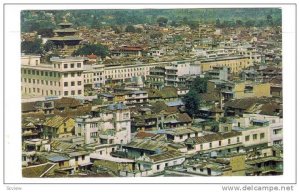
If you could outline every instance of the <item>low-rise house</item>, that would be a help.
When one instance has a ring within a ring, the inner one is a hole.
[[[184,141],[189,138],[198,137],[202,135],[202,131],[198,128],[188,127],[190,128],[179,128],[168,130],[165,131],[166,136],[167,134],[167,139],[170,140],[175,143],[179,143]]]
[[[232,132],[207,134],[199,137],[189,138],[185,141],[185,142],[188,147],[188,153],[191,154],[199,152],[203,152],[216,151],[220,153],[221,154],[226,153],[224,154],[235,152],[239,153],[243,151],[242,138],[242,132],[233,131]]]
[[[140,140],[141,139],[137,139],[132,141],[126,145],[123,146],[123,151],[126,152],[126,157],[131,158],[137,158],[144,155],[144,154],[148,155],[152,155],[161,153],[168,150],[167,145],[168,144],[164,141],[157,141],[148,139],[144,139]]]
[[[174,166],[181,165],[185,160],[185,156],[181,153],[177,151],[173,150],[172,150],[159,154],[149,155],[144,155],[136,159],[137,169],[143,171],[148,170],[152,170],[152,174],[158,174],[164,171],[166,168]]]
[[[115,104],[110,104],[106,106],[95,109],[91,112],[89,116],[81,116],[76,118],[75,135],[80,136],[84,136],[85,144],[95,143],[106,144],[125,144],[130,142],[131,138],[131,128],[130,113],[130,109],[125,105],[121,103]]]
[[[69,117],[63,117],[56,115],[58,116],[51,117],[47,119],[46,120],[43,124],[43,134],[44,138],[50,139],[55,138],[66,137],[74,135],[75,121],[75,120]]]
[[[187,172],[190,173],[202,176],[245,176],[245,172],[246,168],[245,163],[245,154],[235,154],[227,157],[207,158],[196,160],[190,160],[187,164]]]
[[[22,123],[22,141],[24,142],[26,140],[32,139],[36,139],[40,138],[41,134],[41,122],[37,121],[29,120],[31,119],[25,119]]]

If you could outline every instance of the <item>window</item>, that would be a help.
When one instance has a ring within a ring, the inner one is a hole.
[[[80,86],[82,84],[81,81],[79,81],[76,83]]]
[[[45,76],[48,76],[48,72],[45,72]]]
[[[71,68],[74,68],[74,63],[71,63],[70,67],[71,65]]]
[[[64,73],[64,77],[68,77],[68,73]]]
[[[36,74],[39,75],[39,71],[37,71]]]
[[[249,141],[250,140],[250,136],[248,135],[249,136],[245,136],[245,141]]]
[[[75,161],[78,161],[78,156],[75,156]]]
[[[157,165],[157,170],[160,170],[160,165]]]
[[[209,147],[212,148],[212,143],[209,143]]]
[[[82,155],[82,160],[85,160],[85,155]]]
[[[223,145],[222,144],[222,141],[219,141],[219,146]]]
[[[265,137],[265,133],[260,133],[260,139],[264,139]]]
[[[253,134],[253,140],[256,140],[257,138],[257,134]]]
[[[168,165],[168,163],[165,163],[165,167],[169,166]]]
[[[64,164],[64,162],[60,161],[59,163],[59,167],[62,167]]]
[[[77,63],[77,68],[81,68],[81,63]]]
[[[25,75],[27,71],[25,70],[27,69],[24,69],[24,73]]]
[[[38,65],[38,60],[35,60],[35,64]]]
[[[183,135],[180,135],[180,139],[183,139]]]
[[[64,91],[64,95],[67,96],[68,95],[68,91]]]
[[[68,68],[68,64],[64,64],[64,68],[67,69]]]
[[[75,73],[71,73],[71,77],[75,77]]]
[[[237,138],[237,142],[240,142],[240,138],[238,136]]]
[[[196,167],[193,167],[193,171],[196,171]]]
[[[41,76],[44,76],[44,72],[42,70],[41,72]]]
[[[71,95],[75,95],[75,91],[73,89],[71,92]]]
[[[49,76],[52,77],[52,72],[49,72]]]
[[[231,139],[228,139],[228,144],[231,144]]]
[[[81,95],[82,94],[82,90],[78,90],[78,95]]]
[[[281,134],[282,133],[282,129],[274,129],[273,132],[274,135]]]
[[[71,83],[71,86],[75,86],[75,82],[73,80]]]
[[[203,150],[203,144],[201,144],[200,147],[201,150]]]
[[[68,82],[64,82],[64,86],[67,87],[68,86]]]

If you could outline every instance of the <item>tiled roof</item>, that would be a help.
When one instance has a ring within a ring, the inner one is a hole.
[[[192,120],[188,114],[186,113],[179,113],[177,117],[177,121],[189,123],[193,121]]]
[[[137,140],[133,141],[123,147],[133,148],[140,149],[142,149],[152,151],[161,150],[165,148],[166,147],[166,143],[164,142],[160,142],[149,140]]]
[[[232,132],[222,133],[218,133],[208,134],[200,137],[196,137],[187,139],[186,143],[194,143],[198,144],[207,143],[214,141],[217,141],[241,135],[241,132],[233,131]]]
[[[43,125],[45,126],[58,128],[63,124],[72,118],[66,117],[62,117],[57,115],[57,116],[52,117],[46,120],[46,121]]]
[[[183,157],[183,155],[179,152],[175,150],[172,150],[159,154],[149,156],[149,157],[153,162],[157,162],[173,159]]]
[[[37,178],[41,177],[47,173],[50,169],[54,168],[56,164],[48,162],[48,163],[32,166],[23,168],[22,171],[22,175],[23,177],[32,178]]]
[[[26,103],[22,103],[22,112],[25,112],[36,111],[35,104],[35,102],[28,102]]]
[[[59,108],[72,107],[76,107],[81,105],[80,101],[76,99],[72,98],[64,97],[60,99],[54,101],[54,104],[55,108]]]
[[[149,137],[151,137],[155,136],[155,134],[144,132],[141,131],[139,132],[135,135],[135,138],[142,139]]]

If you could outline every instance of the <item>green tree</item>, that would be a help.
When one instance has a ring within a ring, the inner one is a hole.
[[[38,35],[41,35],[43,37],[53,37],[54,35],[53,29],[52,29],[42,28],[44,29],[40,29],[37,31]]]
[[[219,18],[217,19],[216,20],[216,27],[219,28],[221,27],[221,23]]]
[[[81,47],[75,51],[74,50],[73,55],[88,55],[93,54],[98,56],[102,58],[105,58],[109,53],[109,52],[107,47],[100,44],[87,44],[89,45],[85,45]]]
[[[236,20],[236,26],[241,27],[239,26],[243,26],[243,22],[240,20]]]
[[[195,90],[198,93],[206,93],[207,91],[207,83],[208,79],[206,78],[204,78],[196,77],[192,83],[191,85],[191,89]]]
[[[157,31],[155,32],[151,32],[150,37],[152,39],[158,39],[162,37],[163,35],[161,32]]]
[[[160,24],[158,25],[162,27],[167,25],[168,19],[164,17],[160,17],[157,19],[157,23]]]
[[[41,43],[43,42],[39,39],[37,39],[33,41],[23,41],[21,44],[21,52],[27,54],[43,54],[43,48]]]
[[[190,116],[194,117],[194,115],[198,112],[200,103],[200,99],[199,95],[195,90],[191,89],[190,90],[185,96],[184,95],[183,101],[185,104],[186,111]]]
[[[135,33],[136,31],[135,27],[131,25],[129,25],[125,28],[125,32]]]
[[[55,48],[56,47],[54,43],[52,42],[54,41],[47,41],[44,45],[43,47],[46,52],[53,51]]]
[[[175,21],[173,21],[175,20],[171,21],[170,26],[177,27],[180,25]]]
[[[117,34],[121,33],[122,31],[121,27],[117,26],[111,26],[112,30]]]
[[[271,15],[267,15],[267,23],[271,26],[273,26],[273,19]]]

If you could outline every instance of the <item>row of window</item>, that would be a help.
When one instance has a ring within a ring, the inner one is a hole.
[[[53,85],[56,86],[56,85],[60,86],[60,82],[52,81],[45,80],[33,79],[30,78],[26,79],[28,78],[23,78],[23,82],[21,78],[21,82],[28,83],[26,82],[34,84],[48,85],[53,86]]]
[[[125,72],[131,72],[136,71],[149,70],[149,67],[145,67],[147,68],[132,68],[126,69],[122,70],[124,69],[113,70],[105,71],[105,74],[110,74],[119,73],[124,71]]]
[[[28,93],[29,94],[33,93],[37,93],[39,94],[48,96],[53,95],[60,95],[61,93],[61,91],[51,90],[46,90],[38,88],[26,88],[25,86],[24,90],[22,86],[22,91],[24,91],[24,93]]]
[[[71,69],[75,68],[75,64],[73,63],[69,63],[71,64],[63,64],[64,68],[64,69],[71,68]],[[81,63],[77,63],[76,67],[77,65],[77,68],[81,68]]]
[[[69,86],[69,82],[64,82],[64,87],[68,87]],[[71,81],[70,84],[70,86],[75,86],[75,81]],[[80,86],[82,85],[82,82],[81,81],[77,81],[77,85]]]
[[[124,74],[125,79],[127,77],[138,76],[145,75],[145,74],[144,72],[138,73],[140,72],[136,73],[131,74],[133,73],[129,74],[129,72],[127,76],[127,74]],[[114,74],[116,75],[109,75],[105,76],[106,80],[108,78],[123,78],[123,74],[117,74],[119,75]],[[150,73],[148,72],[147,71],[146,75],[148,75]]]
[[[42,71],[30,69],[23,69],[23,74],[36,75],[40,76],[53,77],[60,77],[60,73],[59,72],[47,71]]]
[[[257,140],[258,138],[258,134],[253,134],[252,136],[252,140]],[[260,133],[259,136],[260,136],[260,140],[265,138],[265,133]],[[245,136],[245,141],[249,141],[250,139],[250,135],[246,135],[248,136]]]
[[[231,143],[231,139],[227,139],[227,144],[230,145]],[[219,143],[219,146],[222,146],[222,141],[220,139]],[[240,139],[238,136],[237,138],[237,143],[241,142],[240,141]],[[212,148],[212,142],[209,143],[209,148]],[[201,150],[203,150],[203,144],[201,144],[200,147]]]
[[[76,91],[74,90],[70,90],[72,91],[64,91],[64,96],[68,96],[69,94],[73,96],[74,95],[76,95]],[[82,90],[77,90],[77,94],[80,95],[82,94]]]
[[[68,77],[75,77],[75,75],[76,73],[64,73],[63,76],[67,78]],[[77,76],[77,77],[81,77],[81,72],[77,72]]]

